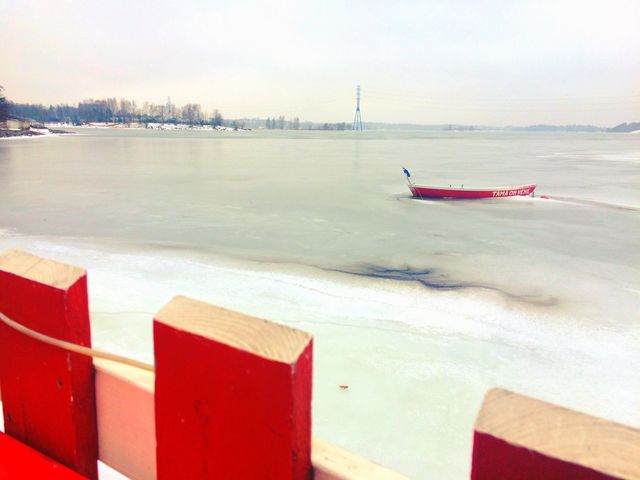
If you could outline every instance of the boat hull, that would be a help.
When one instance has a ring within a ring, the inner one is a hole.
[[[421,198],[444,198],[467,199],[494,198],[498,198],[516,196],[526,196],[532,194],[536,188],[535,184],[510,187],[462,188],[453,188],[429,186],[422,186],[411,184],[408,186],[414,197]]]

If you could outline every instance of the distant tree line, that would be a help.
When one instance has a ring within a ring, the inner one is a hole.
[[[0,122],[4,122],[8,118],[9,114],[9,104],[6,99],[3,93],[4,88],[0,85]]]
[[[326,130],[335,130],[339,131],[348,130],[352,130],[353,127],[352,124],[343,122],[338,122],[340,123],[324,123],[319,127],[315,129]]]
[[[287,120],[284,116],[280,116],[277,118],[267,118],[265,122],[264,127],[268,129],[292,129],[296,130],[300,129],[300,121],[298,117],[296,117],[292,120]]]
[[[522,127],[507,127],[504,129],[513,130],[540,132],[596,132],[603,131],[603,128],[591,125],[559,125],[538,124]]]
[[[292,120],[287,120],[284,116],[280,116],[277,118],[267,118],[264,124],[259,124],[254,127],[263,127],[267,129],[280,129],[297,130],[301,129],[308,130],[352,130],[352,124],[343,122],[335,123],[319,123],[307,122],[301,123],[298,117],[293,118]]]
[[[619,132],[626,133],[640,131],[640,122],[626,123],[627,122],[620,124],[612,128],[607,129],[607,131],[612,132]]]
[[[204,112],[199,104],[190,103],[180,107],[171,103],[169,99],[166,104],[154,104],[146,102],[139,107],[134,100],[108,98],[98,100],[90,99],[79,102],[77,106],[64,104],[44,106],[44,105],[7,102],[10,113],[16,117],[25,118],[41,122],[57,122],[74,124],[78,125],[87,123],[100,122],[125,124],[136,123],[184,123],[192,125],[205,125],[220,126],[225,123],[221,113],[216,109],[210,114]]]
[[[168,99],[165,104],[155,104],[147,102],[139,105],[133,100],[111,98],[101,99],[88,99],[80,102],[76,105],[60,104],[47,106],[43,105],[11,102],[4,97],[2,88],[0,85],[0,122],[11,116],[43,123],[64,123],[78,125],[90,123],[139,124],[160,123],[221,126],[225,125],[234,128],[259,128],[289,130],[352,130],[351,122],[327,123],[301,122],[299,118],[288,119],[282,115],[265,119],[249,118],[225,121],[221,113],[216,108],[210,114],[202,110],[200,104],[190,103],[183,106],[177,106]]]

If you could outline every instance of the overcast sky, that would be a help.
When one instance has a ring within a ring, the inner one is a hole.
[[[226,118],[282,115],[316,121],[352,121],[355,104],[355,85],[362,84],[362,113],[364,121],[501,125],[586,123],[607,126],[626,121],[640,121],[640,0],[577,1],[399,1],[241,1],[175,1],[22,1],[0,0],[0,81],[8,98],[18,102],[75,103],[85,98],[122,97],[151,102],[200,103],[205,110],[220,109]]]

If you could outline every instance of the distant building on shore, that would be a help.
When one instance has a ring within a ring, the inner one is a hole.
[[[20,130],[25,130],[30,128],[31,124],[30,120],[12,117],[0,123],[0,129],[11,130],[17,131]]]

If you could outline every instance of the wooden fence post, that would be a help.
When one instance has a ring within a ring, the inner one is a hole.
[[[137,480],[156,480],[156,446],[154,402],[154,374],[151,372],[112,362],[102,359],[94,359],[95,372],[96,402],[99,448],[99,458],[103,462],[128,477]]]
[[[258,479],[299,480],[311,478],[311,407],[312,339],[308,333],[183,297],[176,297],[157,314],[154,321],[154,338],[156,365],[155,393],[158,479]]]
[[[97,441],[94,386],[92,359],[39,342],[0,322],[0,386],[2,394],[5,429],[8,434],[77,472],[92,479],[97,478]],[[87,292],[86,272],[80,268],[44,259],[24,252],[12,250],[0,254],[0,311],[16,322],[46,335],[85,346],[91,346]]]
[[[471,480],[535,480],[539,479],[552,480],[576,479],[587,480],[622,479],[640,479],[640,430],[581,413],[501,389],[492,389],[486,395],[475,425]]]

